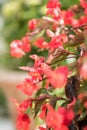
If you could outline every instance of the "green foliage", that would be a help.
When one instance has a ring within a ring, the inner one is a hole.
[[[7,105],[7,101],[5,96],[2,90],[0,88],[0,117],[3,116],[8,116],[8,113],[7,108],[8,110]]]
[[[66,9],[70,6],[75,5],[73,4],[78,4],[79,2],[79,0],[60,0],[62,4],[62,8],[65,9]]]
[[[37,0],[37,2],[34,3],[33,1],[31,2],[28,1],[28,0],[24,1],[22,0],[17,1],[17,0],[10,1],[4,5],[4,6],[2,7],[2,13],[5,20],[4,32],[3,33],[4,33],[4,35],[8,43],[10,43],[13,39],[20,39],[25,33],[27,31],[27,29],[28,28],[27,25],[26,25],[29,19],[32,19],[32,18],[38,18],[45,14],[45,7],[44,7],[45,1],[43,0],[44,2],[41,1],[40,3],[40,0]],[[33,5],[32,5],[32,2],[33,2]],[[36,0],[35,1],[36,1]]]

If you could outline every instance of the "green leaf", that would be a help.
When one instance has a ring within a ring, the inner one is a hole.
[[[64,88],[57,88],[53,90],[52,95],[60,96],[63,95],[64,97]]]
[[[43,88],[41,88],[37,91],[36,96],[37,97],[42,94],[48,94],[48,93],[47,89]]]
[[[84,112],[80,115],[79,120],[83,120],[84,119],[86,115],[86,111]]]
[[[34,118],[35,118],[40,111],[41,107],[45,100],[46,99],[43,99],[39,101],[35,101],[35,108],[34,111],[35,109],[34,113],[35,111]]]
[[[69,103],[69,101],[64,102],[63,100],[63,104],[62,102],[61,107],[67,107],[67,106]]]

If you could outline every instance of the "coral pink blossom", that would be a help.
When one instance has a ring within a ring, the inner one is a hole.
[[[46,49],[48,45],[44,38],[42,37],[38,39],[37,39],[34,44],[36,46],[41,49]]]
[[[67,78],[69,71],[68,73],[68,69],[67,66],[61,66],[59,67],[55,70],[51,70],[51,68],[47,65],[45,63],[41,65],[41,68],[44,74],[47,76],[49,83],[51,83],[51,85],[55,88],[60,88],[65,86],[67,82]]]
[[[60,107],[59,106],[58,111],[55,111],[51,106],[47,106],[48,110],[49,110],[47,114],[46,121],[46,122],[48,126],[49,127],[53,128],[55,130],[68,130],[68,127],[70,123],[74,117],[74,112],[71,110],[67,110],[66,108]]]
[[[18,85],[17,86],[18,90],[19,89],[24,93],[29,96],[32,96],[30,95],[34,94],[34,92],[38,89],[37,85],[33,84],[33,80],[29,77],[30,78],[24,79],[26,80],[22,83]]]
[[[55,19],[57,22],[57,20],[61,21],[61,14],[60,5],[61,5],[59,1],[57,0],[50,0],[47,5],[47,10],[48,8],[47,12],[47,16],[48,14],[52,15],[53,19]]]
[[[83,8],[87,8],[87,1],[85,0],[80,0],[81,5]]]
[[[31,48],[28,36],[24,36],[26,37],[23,37],[22,42],[23,42],[22,46],[22,50],[25,52],[30,52]]]
[[[43,104],[42,109],[39,115],[40,118],[43,119],[45,118],[47,109],[46,105],[44,105]]]
[[[20,58],[25,55],[25,52],[29,52],[31,50],[30,47],[31,49],[30,44],[28,38],[29,37],[25,37],[21,40],[16,40],[12,41],[12,43],[10,45],[11,51],[11,55],[17,58]]]
[[[67,82],[68,70],[69,69],[65,66],[61,66],[56,69],[57,70],[52,71],[52,72],[49,78],[49,82],[51,83],[54,88],[60,88],[65,86]]]
[[[63,47],[64,36],[66,41],[66,36],[62,35],[59,36],[56,36],[52,37],[51,41],[50,41],[48,46],[51,52],[52,52],[56,49],[60,47]]]
[[[11,55],[17,58],[21,58],[24,54],[25,55],[24,51],[21,49],[22,43],[22,41],[20,40],[16,40],[12,41],[12,42],[10,46],[11,48]]]

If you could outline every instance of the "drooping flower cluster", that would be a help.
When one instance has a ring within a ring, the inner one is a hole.
[[[27,32],[25,37],[20,40],[15,40],[10,44],[11,50],[11,55],[15,57],[20,58],[25,55],[25,53],[30,51],[31,47],[30,43],[35,46],[39,48],[39,51],[47,50],[48,52],[46,57],[42,56],[38,56],[37,54],[30,55],[29,57],[35,61],[33,67],[25,66],[19,68],[23,70],[27,71],[28,75],[26,79],[16,87],[29,97],[25,100],[20,104],[18,104],[15,99],[12,99],[16,106],[18,112],[17,125],[17,130],[29,130],[30,122],[31,122],[27,111],[28,107],[34,114],[34,118],[37,116],[46,123],[46,127],[39,126],[38,129],[41,130],[86,130],[87,128],[87,84],[87,45],[87,30],[86,32],[87,25],[87,21],[86,10],[87,4],[86,0],[80,0],[80,5],[76,5],[71,7],[67,10],[61,10],[61,4],[59,0],[49,0],[47,6],[47,11],[46,15],[40,19],[33,19],[28,22],[28,27],[29,31]],[[59,91],[63,91],[61,95]],[[85,14],[83,13],[85,8]],[[82,13],[79,11],[82,10]]]

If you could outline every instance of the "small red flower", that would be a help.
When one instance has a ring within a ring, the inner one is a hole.
[[[37,19],[33,19],[29,21],[28,24],[29,29],[32,31],[36,28],[37,23]]]
[[[74,117],[74,113],[71,108],[70,110],[69,108],[69,110],[63,107],[59,107],[58,110],[58,114],[59,112],[62,116],[63,114],[64,121],[63,119],[63,124],[67,126],[68,126]]]
[[[20,58],[25,55],[25,52],[29,52],[31,47],[30,46],[29,40],[27,36],[25,37],[21,40],[16,40],[12,41],[12,43],[10,45],[11,51],[11,55],[17,58]]]
[[[55,130],[68,130],[68,126],[74,117],[74,112],[71,110],[67,110],[66,108],[60,107],[59,106],[58,111],[55,111],[52,107],[48,105],[47,107],[49,111],[48,111],[46,119],[46,122],[48,126],[49,127],[53,128]]]
[[[32,103],[33,102],[29,99],[24,100],[19,106],[18,111],[20,113],[24,113],[28,108],[29,106],[31,109]]]
[[[26,37],[23,37],[22,42],[23,42],[22,46],[22,50],[25,52],[30,52],[31,48],[30,43],[28,36],[24,36]]]
[[[59,1],[57,0],[50,0],[47,5],[47,10],[48,8],[47,12],[47,16],[48,14],[52,15],[55,20],[60,20],[61,18],[61,14],[60,5],[61,5]]]
[[[17,130],[29,130],[30,124],[30,119],[28,115],[26,114],[19,114],[17,120]]]
[[[86,24],[87,22],[87,16],[82,16],[79,20],[79,24],[80,26]]]
[[[43,73],[47,76],[49,83],[51,83],[51,85],[55,88],[60,88],[65,86],[67,82],[67,77],[69,72],[67,66],[61,66],[59,67],[55,70],[51,70],[51,69],[47,64],[44,63],[41,65],[41,69]]]
[[[43,37],[42,37],[38,39],[37,39],[34,44],[36,46],[41,49],[46,49],[48,44],[47,43]]]
[[[30,59],[31,57],[34,61],[35,59],[34,68],[38,69],[37,68],[39,69],[37,70],[42,70],[40,68],[43,63],[45,59],[45,58],[41,56],[40,58],[39,56],[34,54],[35,55],[30,55]]]
[[[47,5],[47,8],[54,8],[59,7],[60,9],[60,4],[58,0],[50,0]]]
[[[38,82],[42,80],[41,71],[39,67],[39,69],[37,68],[32,67],[32,68],[24,66],[22,67],[18,67],[21,69],[25,71],[28,71],[29,76],[31,76],[34,82],[37,81]]]
[[[46,105],[43,105],[41,111],[39,115],[40,118],[43,119],[46,117],[46,112],[47,108]]]
[[[24,112],[28,109],[27,108],[32,106],[32,102],[31,99],[27,99],[25,100],[20,104],[17,102],[15,98],[10,98],[11,101],[15,104],[17,111],[19,114]]]
[[[51,75],[50,76],[49,81],[52,85],[54,88],[60,88],[65,86],[67,82],[68,70],[69,69],[65,66],[61,66],[56,69],[57,70],[52,71]]]
[[[25,79],[26,80],[22,83],[18,85],[17,84],[17,88],[23,91],[23,93],[24,93],[29,96],[30,96],[38,89],[37,85],[33,84],[33,78],[32,80],[31,75],[29,78]]]
[[[41,69],[43,73],[44,74],[49,78],[52,71],[50,67],[51,66],[46,65],[48,64],[43,63],[42,65],[41,63]]]
[[[68,10],[69,11],[64,11],[66,10],[62,11],[62,13],[64,20],[65,24],[68,25],[72,24],[74,17],[74,13],[73,12]]]
[[[51,41],[50,41],[48,46],[51,52],[52,52],[59,47],[63,46],[62,41],[62,36],[54,36],[56,37],[52,37]]]
[[[10,46],[11,48],[11,55],[17,58],[20,58],[25,55],[24,51],[21,49],[22,45],[22,41],[20,40],[16,40],[12,41],[12,42]]]
[[[87,8],[87,1],[85,0],[80,0],[81,5],[83,8]]]

